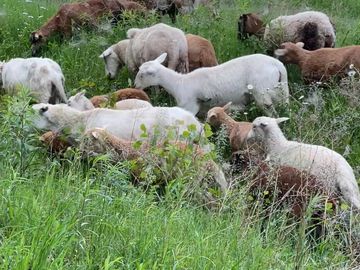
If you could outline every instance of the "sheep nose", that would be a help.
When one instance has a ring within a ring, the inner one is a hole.
[[[114,78],[111,73],[109,73],[108,72],[107,77],[109,80],[115,79]]]

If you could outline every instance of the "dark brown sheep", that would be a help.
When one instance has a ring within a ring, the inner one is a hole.
[[[262,38],[265,30],[265,25],[258,15],[254,13],[249,13],[245,14],[242,14],[239,19],[238,22],[238,39],[246,39],[253,35],[254,35],[259,38]]]

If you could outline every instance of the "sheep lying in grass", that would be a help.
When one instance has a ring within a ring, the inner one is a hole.
[[[278,48],[281,43],[288,42],[302,42],[305,44],[305,48],[309,50],[314,50],[325,47],[334,47],[336,38],[334,26],[332,24],[328,16],[324,13],[313,11],[308,11],[286,16],[281,16],[271,21],[265,28],[264,39],[268,46],[270,51],[272,52],[274,48]]]
[[[30,89],[30,93],[37,102],[44,102],[53,104],[63,102],[67,102],[67,99],[64,88],[64,76],[60,67],[56,62],[48,58],[15,58],[5,62],[0,62],[0,84],[8,93],[12,94],[16,93],[18,85]]]
[[[146,87],[159,85],[165,88],[165,90],[175,98],[177,105],[189,111],[195,115],[200,112],[200,114],[204,114],[212,107],[225,104],[231,101],[239,109],[244,110],[246,105],[253,101],[269,115],[276,113],[273,106],[277,104],[283,104],[288,103],[289,95],[287,80],[287,72],[283,64],[279,61],[271,57],[260,54],[249,55],[231,60],[218,66],[198,69],[188,74],[180,74],[160,64],[166,59],[166,53],[161,55],[155,60],[144,63],[141,67],[135,79],[135,84],[137,88],[145,89]]]
[[[198,68],[203,67],[210,67],[218,65],[218,64],[214,48],[210,41],[197,35],[187,34],[186,37],[188,46],[188,50],[189,70],[190,72]]]
[[[330,79],[332,76],[345,77],[350,69],[354,68],[358,70],[360,69],[360,46],[351,46],[340,48],[324,48],[313,51],[303,50],[304,44],[300,42],[295,44],[288,42],[281,45],[280,49],[275,50],[275,54],[279,59],[285,63],[297,64],[300,67],[302,76],[306,82],[310,82],[326,80]]]
[[[73,96],[69,98],[68,105],[71,107],[80,111],[84,111],[91,110],[95,109],[97,104],[88,99],[85,95],[85,92],[82,91]],[[115,109],[119,109],[123,110],[128,109],[135,109],[151,107],[153,106],[147,101],[139,99],[129,98],[131,99],[126,99],[116,102],[113,108]],[[101,103],[100,105],[107,104],[105,103]],[[94,99],[97,101],[100,99]],[[107,100],[103,101],[106,102]],[[97,96],[100,97],[102,96]]]
[[[150,154],[149,151],[151,146],[148,142],[144,142],[138,147],[134,147],[134,142],[128,141],[115,136],[103,129],[97,128],[88,131],[85,135],[85,139],[81,143],[80,147],[82,151],[91,155],[105,154],[109,153],[114,161],[133,160],[145,159]],[[222,191],[227,191],[228,185],[224,175],[220,167],[212,160],[206,160],[204,167],[204,171],[198,175],[200,175],[209,172],[214,176],[216,181],[220,187]],[[175,146],[181,150],[185,150],[190,146],[186,143],[178,141],[169,143],[164,141],[156,143],[156,148],[162,148],[168,145]],[[193,144],[193,148],[191,151],[195,158],[199,158],[204,157],[205,154],[199,146]],[[153,157],[149,160],[153,161]]]
[[[53,105],[40,103],[32,106],[36,113],[34,123],[37,128],[59,132],[66,130],[70,137],[76,138],[85,131],[95,128],[104,128],[114,135],[126,140],[132,140],[145,139],[141,135],[145,132],[149,138],[166,136],[171,129],[177,139],[185,132],[189,132],[189,128],[193,133],[191,137],[202,135],[203,127],[201,123],[190,113],[180,108],[176,107],[169,108],[165,107],[152,107],[130,110],[95,109],[86,111],[79,111],[64,104]]]
[[[288,119],[286,118],[280,118],[276,119],[267,117],[258,117],[253,122],[253,128],[248,135],[248,138],[255,138],[263,143],[266,149],[267,159],[279,165],[288,166],[307,172],[317,178],[327,190],[329,194],[334,194],[339,190],[342,197],[356,209],[360,209],[360,192],[352,168],[342,156],[334,151],[322,146],[306,144],[287,140],[277,124]]]
[[[107,76],[112,79],[115,77],[119,69],[126,65],[132,73],[136,73],[139,67],[145,62],[154,59],[164,52],[168,53],[168,58],[166,62],[164,62],[169,68],[186,74],[189,70],[188,53],[187,41],[184,34],[181,30],[162,23],[160,23],[150,27],[141,29],[137,28],[132,28],[127,31],[128,40],[123,40],[111,46],[102,53],[99,57],[105,60],[105,71]]]
[[[57,33],[67,38],[72,35],[72,24],[75,23],[79,25],[88,24],[96,25],[99,18],[110,13],[115,20],[117,20],[124,9],[124,6],[117,0],[110,0],[106,1],[100,0],[87,0],[89,1],[78,3],[68,3],[62,4],[56,14],[52,17],[38,30],[31,33],[30,40],[32,47],[32,55],[35,55],[41,47],[47,42],[48,38]]]
[[[258,15],[254,13],[248,13],[246,14],[242,14],[239,19],[238,22],[238,39],[246,39],[251,36],[254,35],[260,38],[262,38],[265,30],[265,25]]]

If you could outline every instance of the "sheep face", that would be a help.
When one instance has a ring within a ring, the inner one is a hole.
[[[39,129],[43,129],[52,130],[54,127],[48,119],[48,112],[50,104],[49,104],[39,103],[41,104],[36,104],[32,106],[33,110],[35,110],[35,115],[34,123],[35,127]]]
[[[106,76],[110,79],[114,79],[115,78],[117,74],[119,69],[123,67],[123,65],[120,60],[116,53],[114,52],[112,48],[109,48],[103,52],[103,53],[98,57],[103,59],[105,63],[105,72]]]
[[[71,107],[80,111],[84,111],[94,109],[94,107],[90,100],[85,96],[85,91],[82,91],[73,96],[70,97],[67,104]]]
[[[295,44],[290,42],[286,42],[286,43],[281,44],[280,48],[276,50],[275,51],[274,53],[276,57],[284,63],[291,64],[297,64],[297,63],[299,59],[299,50],[302,50],[303,46],[304,48],[304,43],[300,42],[299,42]]]
[[[36,56],[38,53],[40,49],[45,43],[46,41],[44,37],[41,32],[32,32],[30,35],[30,40],[31,46],[32,56]]]
[[[149,61],[141,65],[135,79],[135,87],[141,89],[151,86],[159,85],[160,80],[159,76],[159,72],[162,67],[162,65],[161,65],[165,60],[168,54],[164,53],[161,55],[156,59],[152,61]]]
[[[209,110],[207,114],[206,122],[208,122],[211,126],[215,127],[219,127],[223,122],[222,116],[225,114],[227,114],[229,110],[232,103],[233,102],[229,102],[223,107],[215,107]]]
[[[260,141],[264,141],[267,136],[267,135],[272,128],[273,130],[273,126],[278,128],[278,124],[288,120],[289,118],[284,117],[280,118],[262,117],[258,117],[252,122],[253,126],[252,130],[250,130],[247,136],[247,140],[252,139],[256,139]]]

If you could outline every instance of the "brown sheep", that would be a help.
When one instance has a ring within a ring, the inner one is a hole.
[[[189,70],[190,72],[198,68],[203,67],[210,67],[218,65],[218,64],[214,48],[210,41],[200,36],[195,35],[191,34],[187,34],[186,36],[188,47]]]
[[[45,133],[38,139],[47,146],[50,152],[55,153],[60,153],[64,152],[67,148],[73,145],[74,145],[74,141],[69,138],[65,137],[67,136],[62,136],[52,131],[49,131]]]
[[[95,25],[101,17],[110,13],[113,18],[112,24],[118,20],[125,9],[134,10],[145,10],[145,8],[139,4],[134,2],[123,0],[109,0],[105,1],[101,0],[89,0],[85,2],[75,3],[68,3],[62,4],[56,14],[52,17],[38,30],[31,33],[30,38],[32,49],[32,55],[34,56],[43,45],[47,42],[48,38],[57,33],[66,38],[72,37],[72,24],[82,25],[86,24]]]
[[[95,96],[90,99],[91,103],[93,104],[95,108],[103,107],[107,105],[110,101],[115,103],[115,102],[127,99],[138,99],[150,102],[150,98],[149,97],[143,90],[132,88],[124,88],[126,89],[121,89],[115,92],[107,94],[108,95]]]
[[[303,78],[306,82],[323,81],[329,80],[332,76],[345,77],[350,69],[360,69],[360,46],[351,46],[340,48],[322,48],[314,51],[310,51],[303,49],[304,44],[301,42],[295,43],[287,42],[282,44],[279,49],[275,50],[275,54],[279,59],[285,63],[295,64],[299,66]]]
[[[238,22],[238,39],[246,39],[253,35],[254,35],[259,38],[262,38],[265,30],[265,25],[264,23],[257,14],[253,13],[248,13],[246,14],[242,14],[239,19]]]

